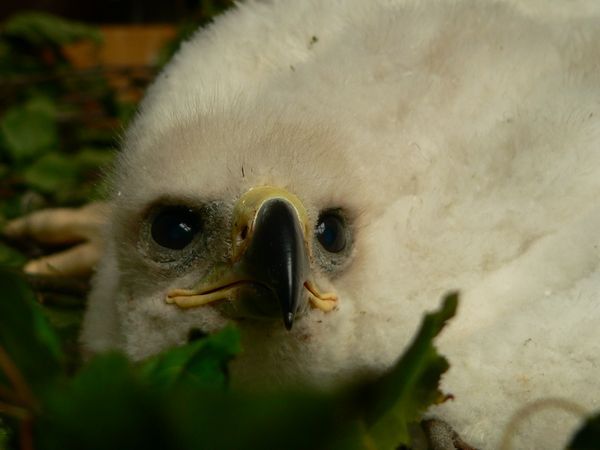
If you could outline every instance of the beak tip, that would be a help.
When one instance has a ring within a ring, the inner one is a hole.
[[[292,328],[294,319],[294,313],[290,312],[289,312],[285,314],[284,315],[284,323],[285,327],[289,332]]]

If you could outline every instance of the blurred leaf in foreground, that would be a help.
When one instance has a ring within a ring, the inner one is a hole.
[[[239,336],[238,330],[228,327],[219,333],[196,341],[188,345],[170,350],[149,359],[140,367],[144,377],[152,386],[163,389],[172,388],[179,384],[190,385],[197,387],[209,387],[220,388],[225,387],[227,380],[227,363],[240,351]]]
[[[575,435],[567,448],[570,450],[597,450],[600,446],[600,413],[588,419],[579,431]]]
[[[421,420],[422,415],[429,406],[443,401],[445,397],[439,389],[439,383],[441,376],[449,367],[447,360],[438,354],[433,344],[434,338],[441,332],[448,320],[454,317],[458,303],[458,294],[454,293],[446,296],[439,311],[427,314],[416,337],[413,342],[389,373],[367,390],[367,406],[365,417],[368,438],[376,449],[396,449],[401,444],[410,445],[409,426]]]
[[[59,192],[66,189],[74,189],[80,179],[79,174],[79,170],[73,158],[57,153],[48,153],[27,168],[24,173],[24,177],[29,186],[45,193],[52,193]]]
[[[21,163],[33,159],[38,156],[49,150],[55,149],[59,147],[59,140],[56,120],[52,113],[46,110],[28,105],[16,106],[5,112],[0,121],[0,135],[9,158],[16,163]]]
[[[46,319],[41,308],[36,302],[32,292],[26,284],[17,274],[5,269],[0,269],[0,286],[3,294],[0,300],[0,351],[3,355],[3,363],[0,373],[0,386],[4,385],[5,390],[14,391],[23,388],[17,395],[23,394],[29,387],[33,389],[33,393],[41,392],[58,379],[62,373],[62,365],[63,357],[58,338]],[[16,379],[19,386],[15,386],[14,379]]]
[[[116,354],[107,354],[96,358],[71,380],[67,386],[59,386],[47,396],[44,405],[45,414],[37,419],[36,449],[47,450],[155,449],[177,448],[165,439],[169,434],[165,427],[165,421],[155,394],[140,383],[135,374],[134,369],[124,356]]]
[[[111,448],[142,449],[217,450],[221,449],[250,450],[262,448],[349,450],[393,450],[403,444],[410,445],[409,426],[419,422],[422,414],[428,406],[444,399],[437,384],[448,363],[434,350],[433,340],[456,309],[457,295],[447,296],[440,311],[426,315],[417,337],[401,359],[387,374],[377,380],[329,393],[313,390],[296,391],[244,392],[225,389],[227,380],[227,364],[240,350],[238,331],[231,327],[181,347],[172,349],[138,364],[131,363],[122,355],[112,353],[98,356],[70,379],[65,375],[57,339],[23,282],[11,272],[0,272],[0,284],[8,295],[0,302],[0,345],[15,362],[26,383],[33,387],[42,408],[33,408],[25,419],[33,422],[33,445],[38,450],[90,450]],[[4,366],[0,381],[5,391],[11,386]],[[10,428],[10,433],[16,433],[18,428]]]

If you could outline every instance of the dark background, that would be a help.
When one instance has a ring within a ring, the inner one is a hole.
[[[158,23],[179,22],[185,19],[196,10],[200,2],[196,0],[103,0],[99,1],[79,0],[0,0],[0,21],[18,11],[29,10],[45,11],[65,18],[78,20],[93,24],[127,24]]]

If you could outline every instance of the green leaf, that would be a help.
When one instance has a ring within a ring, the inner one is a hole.
[[[29,186],[42,192],[51,194],[61,190],[72,189],[77,185],[80,178],[80,172],[76,162],[71,158],[59,153],[50,153],[43,156],[27,168],[23,174],[25,180]]]
[[[367,438],[375,449],[395,449],[402,445],[410,445],[410,425],[420,421],[423,414],[428,407],[443,400],[444,396],[439,389],[439,383],[441,376],[449,367],[447,360],[438,354],[433,344],[433,340],[441,331],[448,320],[454,316],[458,302],[458,295],[454,293],[446,296],[440,310],[426,315],[417,336],[401,358],[388,374],[368,389],[366,396],[370,399],[364,416],[367,432]]]
[[[600,413],[589,418],[579,431],[578,430],[567,448],[570,450],[597,450],[600,443]]]
[[[48,44],[53,44],[58,46],[83,40],[90,40],[96,43],[102,43],[102,37],[100,31],[96,28],[79,22],[71,21],[47,13],[35,12],[23,12],[11,17],[3,24],[2,31],[7,35],[13,37],[17,37],[37,46]]]
[[[214,390],[199,391],[195,390],[180,389],[167,395],[167,417],[175,434],[186,449],[234,450],[252,450],[256,449],[315,450],[349,450],[360,449],[357,430],[349,420],[343,402],[338,402],[336,397],[315,391],[245,393],[237,392],[221,392]]]
[[[177,448],[176,441],[165,428],[165,420],[157,395],[141,383],[131,365],[123,355],[113,354],[105,354],[95,358],[65,386],[57,385],[45,398],[43,415],[37,418],[36,443],[35,448],[42,450],[58,450],[151,449]]]
[[[158,355],[144,362],[141,368],[142,375],[151,385],[163,389],[170,389],[177,385],[183,385],[197,387],[212,387],[216,388],[225,387],[227,380],[227,363],[240,351],[239,334],[235,328],[227,327],[218,333]]]
[[[54,115],[49,111],[43,108],[38,108],[33,105],[26,105],[12,108],[5,113],[0,120],[0,135],[4,143],[5,148],[11,160],[20,163],[31,160],[49,150],[58,148],[59,144],[58,131],[56,121]]]
[[[35,391],[39,391],[57,379],[62,373],[62,365],[63,357],[58,339],[54,332],[49,325],[40,306],[36,303],[33,293],[16,272],[12,272],[4,268],[0,268],[0,291],[3,295],[0,299],[0,346],[16,366],[25,382]],[[7,379],[3,372],[0,382],[6,385]]]

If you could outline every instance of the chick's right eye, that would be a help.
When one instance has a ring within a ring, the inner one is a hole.
[[[151,225],[151,235],[153,240],[159,245],[166,248],[174,250],[182,250],[191,243],[194,238],[201,230],[201,221],[198,212],[183,206],[171,206],[163,208],[155,217]]]

